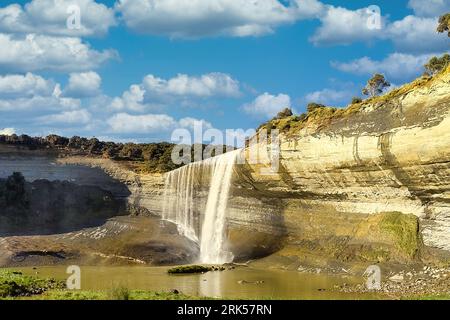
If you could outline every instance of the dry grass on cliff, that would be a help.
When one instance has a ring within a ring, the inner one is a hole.
[[[319,107],[299,116],[292,116],[280,119],[273,119],[262,125],[258,129],[267,129],[269,132],[273,129],[277,129],[289,136],[297,133],[306,128],[311,128],[317,130],[326,127],[335,121],[351,117],[365,109],[367,107],[374,106],[377,108],[392,100],[399,98],[412,91],[422,88],[428,88],[434,83],[441,80],[450,74],[450,65],[446,70],[432,77],[421,76],[415,80],[400,87],[392,90],[383,95],[366,99],[361,102],[351,104],[344,108],[330,107]]]

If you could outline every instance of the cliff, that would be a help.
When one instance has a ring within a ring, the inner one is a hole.
[[[410,261],[421,257],[422,238],[426,246],[450,252],[450,68],[433,78],[421,78],[384,96],[371,99],[344,109],[317,108],[302,121],[290,117],[269,123],[270,129],[281,128],[280,168],[278,173],[271,175],[261,174],[261,165],[249,164],[237,167],[234,192],[230,202],[230,223],[239,230],[246,229],[246,234],[259,234],[261,239],[255,239],[255,248],[263,249],[268,246],[263,244],[267,234],[276,234],[284,239],[279,255],[305,259],[309,255],[324,255],[343,261],[349,260],[372,261]],[[254,148],[264,155],[268,149],[265,144],[257,144]],[[237,239],[242,240],[238,232]]]
[[[432,78],[421,78],[385,95],[351,105],[344,109],[318,108],[301,117],[290,117],[271,121],[262,128],[281,130],[280,143],[280,165],[277,173],[267,174],[260,170],[268,168],[269,164],[252,164],[249,160],[250,151],[258,150],[261,158],[268,161],[270,148],[264,143],[259,143],[244,150],[248,162],[234,167],[227,213],[227,245],[238,261],[270,256],[261,260],[295,269],[305,264],[326,266],[331,264],[391,262],[413,263],[429,259],[433,256],[448,257],[450,252],[450,69]],[[70,181],[74,184],[96,186],[120,199],[126,199],[133,213],[160,216],[164,203],[173,199],[164,199],[164,174],[139,172],[132,161],[117,161],[93,154],[78,154],[48,150],[32,150],[15,146],[0,144],[0,179],[16,171],[21,171],[29,182],[41,179]],[[113,253],[149,263],[165,260],[149,253],[159,252],[164,243],[168,245],[173,230],[161,232],[164,236],[154,235],[156,228],[152,222],[152,245],[141,236],[136,244]],[[208,189],[209,177],[205,175],[196,179],[196,214],[201,220]],[[179,242],[175,247],[172,261],[193,258],[196,248],[191,248],[185,255],[180,252],[189,247],[189,243]],[[111,252],[103,244],[94,250]],[[133,223],[134,231],[140,227]]]

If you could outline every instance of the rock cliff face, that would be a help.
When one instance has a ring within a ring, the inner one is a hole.
[[[450,251],[450,69],[433,80],[422,80],[401,89],[387,98],[376,98],[360,105],[358,112],[325,119],[311,119],[299,130],[290,130],[281,136],[280,167],[278,174],[269,175],[261,174],[261,165],[247,165],[238,167],[236,171],[235,188],[230,204],[230,223],[240,229],[250,229],[266,234],[285,234],[281,254],[299,256],[316,251],[343,260],[356,258],[365,261],[379,261],[402,260],[419,256],[421,237],[425,245]],[[416,226],[410,220],[411,216],[397,216],[397,212],[419,218],[420,224],[415,241],[409,243],[418,250],[400,245],[407,240],[401,239],[409,223],[409,233],[414,233]],[[254,147],[264,154],[268,148],[260,144]],[[397,226],[389,224],[397,219]],[[400,220],[406,217],[409,222]]]
[[[437,248],[444,254],[450,251],[450,69],[432,79],[419,80],[384,97],[375,98],[331,115],[311,114],[301,124],[293,123],[281,132],[279,171],[272,174],[264,174],[261,170],[267,168],[268,164],[241,164],[234,167],[233,180],[228,207],[228,226],[227,231],[228,247],[239,261],[270,255],[284,265],[297,264],[307,261],[316,264],[323,264],[330,259],[339,262],[357,261],[366,262],[410,262],[424,257],[424,248]],[[162,215],[164,200],[164,176],[160,174],[138,174],[127,168],[125,164],[101,158],[66,156],[62,157],[14,148],[0,146],[0,178],[19,170],[30,182],[37,179],[66,180],[80,184],[98,186],[122,199],[127,199],[135,210],[143,210],[156,216]],[[208,176],[195,181],[198,187],[196,200],[200,219],[208,188]],[[263,159],[268,157],[268,146],[262,142],[251,148],[258,150]],[[244,151],[248,159],[251,147]]]

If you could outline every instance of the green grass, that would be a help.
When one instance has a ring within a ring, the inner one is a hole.
[[[450,293],[448,294],[437,294],[431,295],[433,294],[423,295],[411,296],[403,297],[402,300],[450,300]]]
[[[129,290],[125,288],[121,288],[118,293],[116,288],[109,291],[80,291],[58,290],[54,290],[48,291],[40,295],[26,297],[22,297],[21,299],[30,300],[209,300],[212,298],[204,298],[186,295],[181,293],[165,292],[144,291],[134,290]]]
[[[49,290],[63,288],[64,286],[64,282],[53,279],[42,279],[30,276],[26,276],[19,272],[9,271],[5,271],[1,270],[0,273],[0,298],[5,298],[27,296],[41,294]]]

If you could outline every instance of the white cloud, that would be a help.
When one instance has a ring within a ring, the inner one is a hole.
[[[43,113],[49,110],[59,110],[63,109],[67,110],[76,109],[80,107],[81,101],[76,99],[55,97],[55,96],[46,97],[38,96],[34,96],[30,98],[4,99],[0,99],[0,111],[19,111],[26,110]]]
[[[211,123],[203,119],[198,119],[190,117],[186,117],[179,120],[179,125],[184,128],[192,129],[195,127],[199,127],[203,129],[212,129],[213,127]]]
[[[391,40],[394,44],[397,50],[401,52],[414,53],[418,53],[439,52],[449,50],[448,38],[446,35],[438,34],[436,30],[438,21],[437,18],[423,18],[410,15],[403,18],[388,25],[383,36]]]
[[[102,78],[95,72],[91,71],[92,72],[80,73],[71,73],[69,78],[69,82],[67,86],[64,91],[64,95],[66,96],[79,98],[86,97],[93,97],[99,95]]]
[[[40,76],[30,73],[24,75],[20,75],[14,74],[2,76],[0,74],[0,99],[9,99],[22,97],[43,96],[51,96],[55,88],[55,84],[53,81],[44,79]]]
[[[239,82],[227,74],[219,73],[209,73],[198,77],[180,74],[168,80],[159,78],[153,75],[147,75],[143,80],[141,84],[134,84],[119,97],[114,98],[109,107],[114,110],[130,110],[140,112],[151,109],[157,109],[171,102],[178,102],[182,105],[188,104],[185,99],[200,99],[224,97],[233,98],[241,95]]]
[[[114,10],[92,0],[73,0],[69,1],[53,0],[34,0],[22,6],[16,3],[0,9],[0,32],[15,33],[37,33],[50,35],[67,36],[100,36],[106,34],[109,28],[116,24]],[[80,9],[81,27],[74,29],[67,28],[67,20],[70,16],[68,9],[70,5],[77,5]]]
[[[156,114],[134,115],[124,113],[120,113],[114,115],[107,120],[110,130],[114,134],[133,134],[137,135],[146,134],[152,134],[166,132],[179,128],[184,128],[192,131],[195,126],[201,126],[202,130],[214,128],[211,123],[202,119],[198,119],[190,117],[183,118],[179,120],[174,119],[172,116],[165,114]]]
[[[77,99],[67,98],[61,96],[60,84],[31,73],[24,74],[26,75],[14,74],[0,76],[0,111],[19,112],[24,110],[43,113],[50,111],[72,110],[80,107],[81,101]]]
[[[420,16],[435,17],[442,15],[450,10],[450,0],[409,0],[408,7],[412,8],[416,16]]]
[[[168,80],[161,79],[151,75],[146,76],[143,81],[143,88],[149,92],[154,94],[161,95],[190,96],[203,97],[220,96],[235,97],[240,95],[239,82],[231,78],[229,75],[221,73],[210,73],[198,77],[179,74],[175,77]]]
[[[339,90],[326,88],[324,89],[309,93],[304,97],[307,103],[313,102],[328,105],[332,105],[344,103],[348,103],[353,96],[354,96],[354,92],[351,90]]]
[[[9,69],[25,71],[50,70],[65,72],[91,70],[96,68],[101,64],[108,60],[116,57],[117,53],[112,50],[97,51],[90,48],[88,44],[82,42],[80,38],[66,37],[53,37],[42,35],[13,36],[9,34],[0,34],[0,67]]]
[[[373,27],[370,23],[371,12],[366,8],[355,10],[351,10],[341,7],[328,6],[326,11],[320,19],[322,24],[321,25],[310,39],[315,45],[345,45],[357,41],[365,41],[378,38],[382,31]],[[381,17],[380,24],[382,28],[386,20]]]
[[[2,128],[4,129],[0,129],[0,135],[10,135],[15,134],[15,129],[13,128]]]
[[[369,57],[365,57],[344,63],[340,62],[332,62],[332,66],[339,70],[350,73],[360,75],[371,75],[375,73],[384,73],[388,78],[401,79],[406,79],[418,76],[423,70],[423,66],[433,54],[415,55],[399,53],[394,53],[382,60],[373,60]]]
[[[141,33],[159,35],[165,35],[177,38],[191,38],[222,35],[231,36],[257,36],[273,32],[274,28],[280,25],[292,23],[298,20],[316,16],[323,10],[323,6],[318,0],[297,0],[289,1],[289,5],[285,5],[279,0],[256,0],[252,1],[244,0],[218,0],[214,1],[206,0],[119,0],[116,7],[121,13],[125,22],[129,28]]]
[[[356,10],[351,10],[341,7],[327,6],[325,13],[320,17],[321,25],[310,39],[315,45],[347,45],[356,42],[370,42],[382,40],[391,41],[398,52],[407,53],[418,53],[439,52],[443,50],[448,50],[448,41],[447,37],[436,32],[437,22],[437,17],[423,17],[410,15],[396,21],[390,22],[383,16],[381,10],[380,25],[381,29],[373,28],[371,22],[375,21],[368,8],[364,8]],[[440,1],[435,0],[431,4],[430,9],[437,12],[439,10],[432,6]],[[423,7],[428,6],[428,1],[422,1]]]
[[[111,117],[107,121],[113,133],[120,133],[124,134],[137,133],[143,134],[146,133],[157,133],[163,131],[169,131],[177,126],[177,122],[170,116],[163,114],[132,115],[125,113],[120,113]]]
[[[87,110],[81,109],[80,110],[66,111],[61,113],[48,115],[39,117],[35,120],[43,124],[57,125],[55,124],[72,124],[81,125],[89,123],[92,117],[92,116]]]
[[[291,100],[289,96],[285,94],[280,94],[276,96],[269,94],[267,92],[255,98],[253,102],[243,105],[243,109],[246,113],[260,117],[269,118],[274,116],[283,109],[291,106]]]

